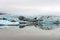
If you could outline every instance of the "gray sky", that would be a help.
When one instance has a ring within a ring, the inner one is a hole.
[[[16,16],[16,14],[19,15],[60,15],[60,0],[0,0],[0,12],[2,12],[14,14],[14,12]]]

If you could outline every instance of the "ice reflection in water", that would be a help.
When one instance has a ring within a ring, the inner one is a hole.
[[[50,30],[60,27],[60,24],[56,24],[48,25],[41,24],[38,26],[37,27],[44,30]]]

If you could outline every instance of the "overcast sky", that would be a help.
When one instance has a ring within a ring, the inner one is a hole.
[[[19,15],[60,15],[60,0],[0,0],[0,12],[9,13],[14,14],[14,12],[16,16],[16,14]]]

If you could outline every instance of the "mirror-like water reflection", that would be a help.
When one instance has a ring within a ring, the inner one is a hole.
[[[60,24],[56,24],[48,25],[42,24],[38,26],[37,27],[44,30],[51,30],[57,28],[59,28],[60,26]]]

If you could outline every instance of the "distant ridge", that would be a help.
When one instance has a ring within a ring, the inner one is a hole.
[[[0,15],[5,15],[7,13],[0,13]]]

